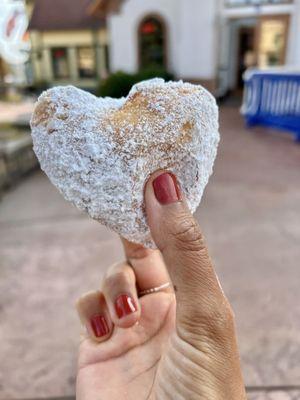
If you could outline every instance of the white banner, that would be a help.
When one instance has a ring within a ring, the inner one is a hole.
[[[0,55],[8,64],[23,64],[28,60],[30,47],[29,39],[26,34],[28,22],[24,0],[0,0]]]

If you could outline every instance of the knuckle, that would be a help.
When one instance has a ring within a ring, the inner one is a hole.
[[[229,303],[226,298],[221,305],[213,304],[208,305],[200,310],[195,309],[186,314],[189,315],[189,318],[185,318],[182,322],[185,327],[186,331],[193,335],[193,336],[206,338],[209,342],[219,343],[223,345],[229,339],[233,337],[235,329],[235,316]]]
[[[212,331],[216,337],[221,336],[219,337],[223,337],[226,333],[231,332],[234,327],[234,315],[231,307],[227,300],[225,304],[212,312],[210,318],[210,323],[209,325]]]
[[[183,216],[181,217],[177,217],[177,222],[171,234],[173,237],[176,247],[181,250],[197,251],[201,251],[205,249],[205,244],[203,236],[197,223],[194,219],[188,216]]]
[[[119,271],[107,276],[106,277],[104,281],[104,287],[108,290],[114,290],[120,288],[127,287],[131,285],[130,277],[124,272],[123,271]]]

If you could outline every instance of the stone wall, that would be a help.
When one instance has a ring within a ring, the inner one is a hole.
[[[38,166],[38,162],[32,148],[32,142],[31,137],[29,133],[21,136],[12,140],[0,141],[0,193],[7,187],[11,186],[23,176],[30,171],[34,169]]]

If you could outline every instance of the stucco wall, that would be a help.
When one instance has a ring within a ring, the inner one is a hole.
[[[181,0],[179,13],[181,30],[179,35],[177,44],[178,48],[176,71],[179,76],[187,77],[193,79],[202,79],[207,80],[214,79],[216,72],[217,35],[218,31],[217,8],[217,0]]]
[[[122,70],[129,72],[135,72],[138,68],[138,41],[137,32],[139,24],[143,17],[149,14],[159,14],[165,21],[168,34],[167,39],[167,52],[168,66],[170,70],[174,70],[176,63],[175,51],[176,41],[176,27],[178,18],[176,6],[177,0],[128,0],[123,4],[120,15],[114,15],[109,18],[109,25],[111,38],[111,68],[113,71]]]
[[[288,50],[288,59],[290,64],[295,66],[300,69],[300,0],[295,0],[294,11],[291,18],[290,33],[290,38]]]
[[[122,7],[121,14],[109,17],[109,24],[111,39],[111,66],[113,71],[122,70],[133,72],[138,69],[138,44],[137,29],[142,18],[148,14],[159,14],[165,21],[167,29],[167,51],[168,69],[173,72],[179,77],[187,77],[193,79],[214,79],[216,63],[215,58],[216,14],[216,0],[127,0]]]

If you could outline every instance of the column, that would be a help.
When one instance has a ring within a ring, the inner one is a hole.
[[[70,80],[76,84],[76,83],[79,79],[78,69],[77,56],[77,51],[75,47],[69,47],[68,50],[68,59],[70,75]]]

